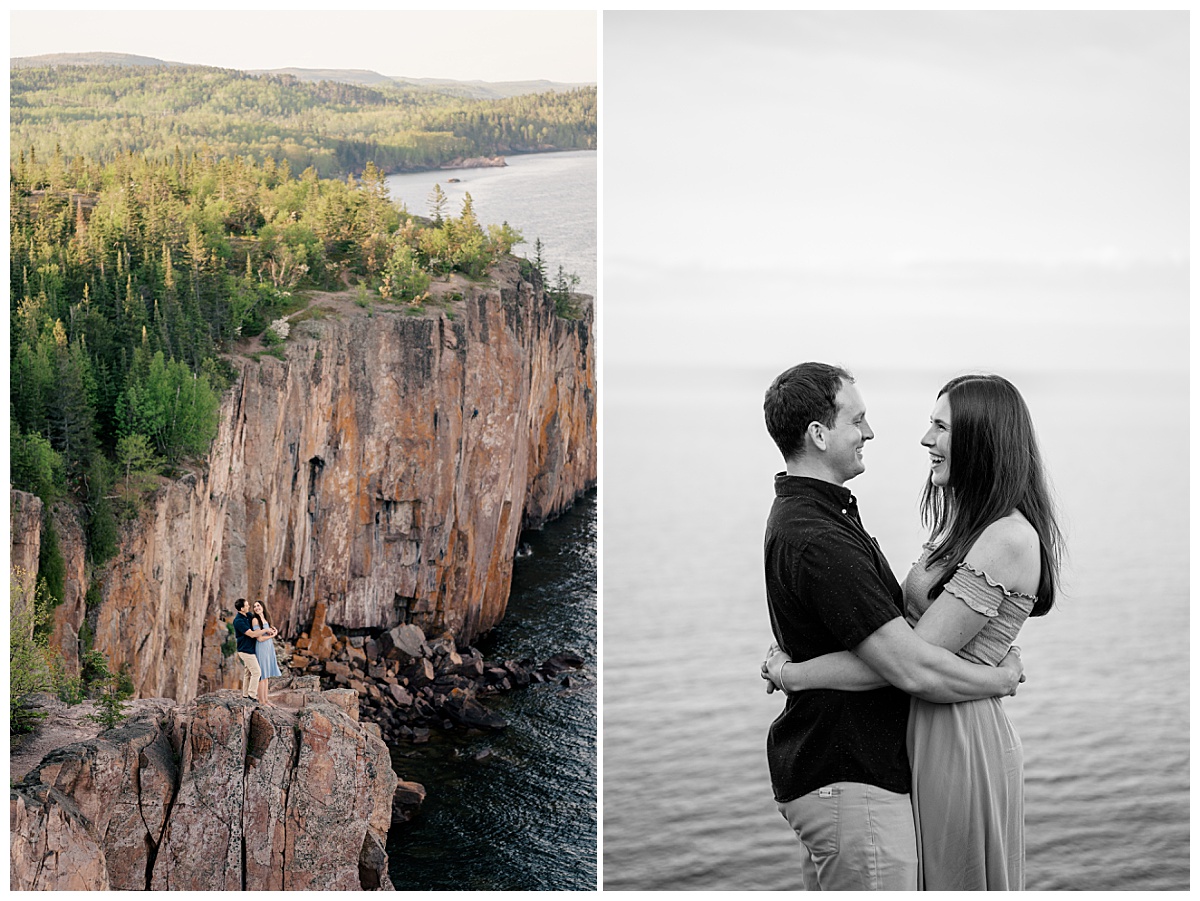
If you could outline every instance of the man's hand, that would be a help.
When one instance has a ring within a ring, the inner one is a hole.
[[[1007,692],[1007,696],[1014,696],[1020,683],[1026,681],[1020,649],[1014,645],[1010,649],[999,665],[1003,669],[1011,670],[1013,677],[1011,690]]]

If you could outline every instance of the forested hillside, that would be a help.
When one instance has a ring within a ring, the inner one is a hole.
[[[421,304],[433,276],[456,271],[477,278],[521,237],[506,225],[483,227],[475,218],[469,194],[456,217],[435,197],[432,220],[418,220],[388,201],[383,173],[369,162],[361,179],[321,179],[313,167],[295,177],[288,164],[181,152],[162,162],[127,152],[104,164],[79,157],[21,152],[12,170],[10,304],[11,483],[50,501],[70,493],[84,508],[92,561],[101,562],[115,551],[117,517],[136,510],[139,490],[184,458],[205,453],[216,431],[220,392],[228,385],[229,371],[218,356],[240,338],[262,334],[268,347],[280,341],[267,327],[276,318],[305,306],[292,290],[357,284],[365,302]],[[54,553],[54,537],[49,535],[43,550]]]
[[[597,112],[595,87],[480,101],[424,88],[384,85],[369,87],[329,81],[312,83],[287,75],[258,75],[199,66],[54,66],[10,69],[10,136],[12,152],[33,150],[39,158],[48,159],[57,149],[67,158],[80,155],[105,163],[128,151],[166,160],[180,147],[186,153],[203,148],[217,157],[238,156],[287,162],[295,173],[312,166],[322,178],[360,172],[369,160],[386,173],[433,167],[463,156],[596,148]]]
[[[136,512],[141,493],[188,458],[204,454],[216,432],[220,397],[232,374],[220,355],[240,339],[261,335],[269,353],[281,340],[268,325],[306,305],[299,291],[357,285],[364,305],[402,303],[418,310],[433,277],[455,271],[475,279],[522,237],[506,225],[485,227],[476,220],[469,195],[458,216],[433,197],[430,220],[419,220],[388,200],[384,177],[387,172],[435,166],[462,156],[596,147],[595,88],[478,102],[419,88],[302,82],[291,76],[260,76],[203,67],[61,66],[11,69],[10,336],[10,483],[49,502],[70,495],[83,509],[90,559],[99,564],[115,552],[119,518]],[[46,517],[40,567],[52,595],[62,596],[55,582],[57,540]],[[560,270],[556,302],[569,314],[569,283]]]

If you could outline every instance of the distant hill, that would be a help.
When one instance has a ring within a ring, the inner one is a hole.
[[[10,59],[10,68],[37,68],[60,65],[69,66],[140,66],[163,67],[182,67],[189,64],[166,61],[131,54],[96,51],[91,52],[46,54],[28,57],[15,57]]]
[[[479,100],[500,99],[531,94],[568,91],[582,87],[589,87],[593,83],[559,83],[543,79],[511,82],[457,81],[450,79],[387,76],[370,70],[352,69],[315,69],[288,67],[273,69],[245,70],[249,75],[290,75],[304,82],[326,81],[367,86],[392,85]],[[101,52],[63,53],[11,58],[11,68],[38,68],[52,66],[119,66],[184,67],[196,65],[122,53]]]
[[[389,80],[398,85],[417,87],[444,93],[462,92],[462,96],[474,99],[497,99],[532,94],[551,92],[562,92],[584,87],[591,87],[595,83],[561,83],[544,80],[536,80],[509,82],[457,81],[445,79],[393,77]]]
[[[59,60],[89,59],[90,64],[24,65],[10,68],[9,140],[16,164],[22,152],[34,159],[83,157],[103,163],[133,151],[156,160],[194,154],[286,161],[293,173],[312,167],[326,178],[362,172],[369,162],[386,173],[438,168],[476,157],[597,148],[597,88],[592,86],[560,91],[546,89],[548,81],[522,83],[532,94],[487,96],[488,85],[430,80],[415,84],[387,78],[372,84],[360,83],[372,73],[356,72],[354,81],[303,80],[292,74],[254,74],[240,70],[150,62],[114,65],[117,54],[86,54],[81,57],[55,56]]]

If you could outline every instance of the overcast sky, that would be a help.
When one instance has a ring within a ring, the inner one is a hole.
[[[1188,13],[982,13],[932,12],[640,13],[608,12],[604,20],[606,185],[646,202],[667,190],[675,223],[703,223],[733,214],[744,225],[756,221],[752,244],[759,261],[787,258],[789,265],[883,264],[929,260],[1121,261],[1185,257],[1188,251],[1189,55]],[[675,228],[663,239],[660,219],[635,206],[606,235],[609,258],[640,255],[698,265],[734,265],[738,248],[719,254]],[[606,202],[606,216],[621,212]]]
[[[136,54],[176,62],[236,69],[313,68],[347,68],[372,70],[382,75],[496,81],[543,79],[561,82],[596,83],[598,14],[591,11],[317,11],[52,11],[10,13],[10,56],[17,57],[54,53],[99,51]]]
[[[789,365],[802,359],[828,359],[851,367],[1014,370],[1037,368],[1177,370],[1188,366],[1189,142],[1189,25],[1187,13],[735,12],[607,12],[604,19],[603,154],[604,361],[607,397],[627,374],[635,392],[647,392],[645,376],[627,366]]]

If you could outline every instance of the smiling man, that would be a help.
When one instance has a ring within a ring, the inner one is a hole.
[[[911,694],[938,703],[1012,694],[1021,676],[1019,658],[1008,658],[1000,668],[972,664],[916,636],[903,619],[903,593],[879,547],[863,526],[856,499],[844,483],[865,471],[864,447],[874,436],[867,420],[866,406],[852,376],[842,368],[809,361],[791,368],[776,378],[764,397],[766,427],[785,458],[786,470],[775,477],[776,497],[767,523],[764,551],[767,600],[775,640],[762,674],[788,693],[785,708],[772,725],[768,737],[768,760],[776,803],[805,848],[801,872],[805,890],[917,890],[917,849],[909,794],[910,772],[905,740]],[[793,690],[784,671],[788,661],[802,661],[844,649],[854,652],[890,685],[861,691]]]

